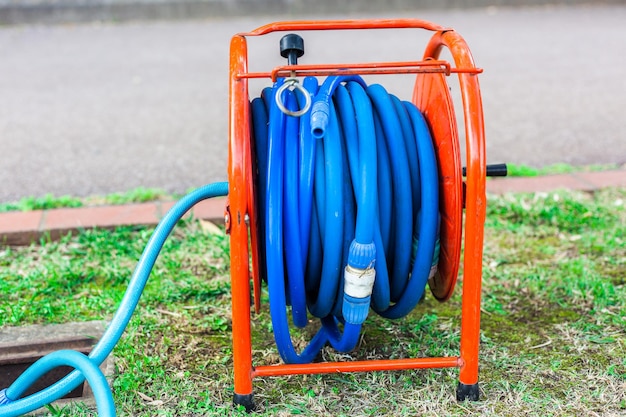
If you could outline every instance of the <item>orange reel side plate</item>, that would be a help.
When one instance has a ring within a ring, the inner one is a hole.
[[[444,74],[436,73],[421,73],[417,75],[413,96],[413,101],[423,114],[429,126],[432,137],[438,164],[440,209],[441,218],[440,235],[441,248],[437,273],[429,281],[429,286],[434,297],[440,301],[445,301],[452,295],[457,279],[460,263],[463,214],[462,173],[458,132],[452,99],[450,95]]]

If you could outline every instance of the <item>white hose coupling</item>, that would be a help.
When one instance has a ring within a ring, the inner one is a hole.
[[[375,268],[360,269],[354,268],[349,265],[345,267],[344,274],[344,292],[345,294],[355,298],[365,298],[371,296],[376,274]]]

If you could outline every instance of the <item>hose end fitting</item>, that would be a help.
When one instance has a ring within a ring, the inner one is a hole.
[[[13,402],[13,401],[8,398],[6,394],[7,388],[0,390],[0,406],[9,404]]]
[[[357,269],[347,265],[344,271],[344,296],[342,310],[342,314],[346,323],[358,325],[363,323],[368,316],[372,291],[376,274],[375,268]]]
[[[328,101],[328,97],[322,96],[315,99],[311,108],[311,119],[310,117],[311,134],[314,138],[319,139],[323,138],[327,127],[329,122],[330,106]]]
[[[349,251],[347,263],[351,268],[356,269],[363,270],[374,267],[376,256],[376,247],[373,242],[365,244],[357,242],[355,238],[351,243]]]

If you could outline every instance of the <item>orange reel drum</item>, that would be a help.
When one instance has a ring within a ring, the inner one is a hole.
[[[437,159],[439,179],[439,201],[441,219],[440,232],[440,241],[441,247],[437,273],[429,281],[429,286],[434,297],[438,300],[443,302],[451,297],[456,283],[460,264],[462,229],[463,201],[461,160],[457,126],[453,105],[444,74],[438,73],[421,73],[417,75],[413,95],[413,101],[425,117],[430,129]]]

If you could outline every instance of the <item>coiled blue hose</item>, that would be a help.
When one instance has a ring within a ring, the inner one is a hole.
[[[0,392],[0,417],[16,417],[35,410],[64,396],[82,383],[87,375],[82,372],[91,372],[93,367],[97,368],[105,360],[119,340],[132,316],[156,260],[167,238],[176,224],[188,210],[201,201],[210,198],[218,196],[224,196],[228,194],[228,183],[220,182],[204,186],[190,193],[177,202],[168,212],[157,226],[143,252],[130,280],[129,285],[119,307],[101,339],[94,347],[87,360],[93,365],[87,365],[84,361],[69,364],[79,369],[74,371],[61,380],[41,391],[24,398],[19,398],[34,381],[29,375],[37,375],[41,372],[40,367],[45,368],[62,360],[76,360],[75,355],[65,353],[40,363],[39,361],[26,371],[26,377],[18,379],[8,388]],[[105,404],[98,403],[98,410],[112,410],[107,416],[114,415],[115,411],[111,396],[103,393],[95,397]],[[99,386],[93,387],[95,392],[104,390],[100,382],[96,382]]]
[[[434,259],[438,259],[438,184],[436,160],[428,127],[420,112],[412,103],[402,102],[379,85],[367,86],[360,76],[330,76],[320,87],[314,77],[305,77],[302,85],[313,98],[312,110],[298,119],[284,114],[277,106],[275,97],[284,80],[264,90],[262,96],[252,101],[253,132],[257,151],[259,179],[259,217],[264,220],[260,226],[264,241],[261,249],[264,256],[274,334],[280,355],[286,363],[304,363],[312,361],[327,342],[339,351],[349,351],[356,346],[362,325],[371,307],[383,317],[398,318],[409,313],[421,299]],[[290,305],[293,324],[298,327],[307,326],[309,314],[321,319],[322,327],[303,351],[298,354],[291,340],[286,305]],[[371,295],[348,289],[348,275],[358,278],[373,271],[375,275]],[[296,111],[304,100],[298,90],[282,89],[281,101],[288,110]]]

